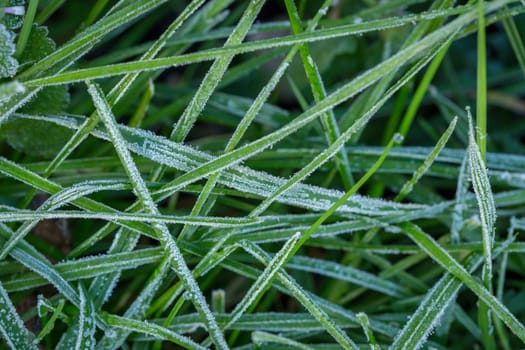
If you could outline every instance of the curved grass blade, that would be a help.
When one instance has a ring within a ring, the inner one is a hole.
[[[41,212],[44,216],[41,218],[45,218],[45,213],[49,210],[51,210],[67,204],[76,199],[95,192],[107,190],[116,190],[125,188],[123,184],[110,181],[102,181],[100,182],[91,182],[78,184],[60,191],[52,196],[42,204],[34,214]],[[4,245],[2,250],[0,253],[0,260],[3,260],[14,246],[30,232],[38,222],[37,219],[29,222],[24,222],[17,230],[13,236],[9,238],[8,242]],[[13,214],[19,213],[21,213],[16,209]],[[10,221],[5,218],[0,220],[1,221]],[[4,210],[1,214],[8,214]]]
[[[359,320],[369,343],[370,347],[371,350],[381,350],[381,348],[377,342],[374,335],[373,331],[371,330],[369,321],[368,317],[365,313],[361,312],[357,314],[356,315]]]

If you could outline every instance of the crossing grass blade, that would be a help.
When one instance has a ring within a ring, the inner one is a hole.
[[[0,67],[0,305],[0,348],[25,349],[221,349],[294,348],[305,349],[420,349],[521,348],[525,340],[521,289],[525,192],[525,130],[521,125],[524,58],[521,30],[525,8],[521,0],[470,1],[436,0],[349,1],[203,0],[36,1],[0,0]],[[464,106],[476,106],[476,128]]]

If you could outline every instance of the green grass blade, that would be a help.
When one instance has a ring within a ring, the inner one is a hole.
[[[96,348],[96,342],[94,336],[96,329],[95,324],[95,311],[94,306],[92,301],[87,294],[85,287],[80,283],[79,286],[80,306],[79,321],[79,325],[77,337],[75,345],[75,350],[94,349]]]
[[[406,196],[406,195],[412,191],[413,187],[426,172],[433,163],[439,154],[446,144],[453,132],[455,128],[457,121],[457,117],[455,117],[447,129],[440,138],[437,143],[427,157],[420,167],[415,172],[410,180],[405,183],[400,191],[394,200],[397,201],[402,201]]]
[[[307,44],[302,44],[300,48],[301,59],[316,103],[325,98],[327,93],[318,68],[311,55]],[[320,117],[329,143],[334,143],[336,139],[341,135],[333,111],[329,110],[327,113]],[[350,188],[353,183],[349,160],[345,152],[339,152],[336,156],[336,162],[345,188]],[[293,32],[297,35],[302,32],[300,17],[294,2],[290,0],[285,1]],[[327,0],[322,5],[318,11],[313,21],[317,23],[316,18],[322,17],[327,11],[332,4],[332,0]]]
[[[479,136],[477,145],[474,137],[474,133],[470,113],[467,109],[469,116],[469,146],[468,151],[472,182],[475,191],[480,213],[483,248],[484,262],[482,278],[484,285],[487,290],[492,291],[492,251],[495,237],[495,231],[496,211],[490,183],[489,181],[482,151],[479,146]],[[495,341],[491,331],[492,325],[490,312],[487,306],[481,303],[479,309],[479,321],[484,344],[489,349],[495,349]],[[478,137],[483,129],[477,131]]]
[[[149,191],[126,146],[126,143],[118,129],[110,108],[107,102],[98,87],[88,82],[88,87],[98,112],[105,125],[112,139],[114,146],[134,188],[137,196],[142,203],[146,211],[152,214],[159,214],[157,207],[153,200]],[[184,283],[187,290],[192,297],[192,301],[206,323],[211,337],[217,347],[221,349],[226,349],[228,348],[223,335],[216,322],[197,283],[193,277],[176,243],[166,225],[160,224],[154,224],[154,228],[159,234],[174,269]]]
[[[371,350],[380,350],[381,348],[377,342],[374,335],[372,330],[370,328],[369,320],[367,315],[364,313],[359,313],[356,315],[359,320],[369,343],[370,347]]]
[[[5,342],[11,349],[16,350],[36,349],[38,348],[31,336],[29,332],[25,327],[12,302],[1,283],[0,284],[0,331]]]
[[[474,279],[464,267],[460,265],[457,261],[444,250],[429,236],[414,224],[406,223],[400,226],[425,252],[450,273],[460,280],[486,304],[494,314],[504,322],[507,326],[521,341],[525,341],[525,326],[495,297],[487,289]]]
[[[200,62],[215,59],[221,56],[235,54],[240,54],[259,50],[336,38],[342,36],[355,35],[410,24],[416,21],[432,19],[464,12],[462,16],[431,34],[426,38],[412,45],[409,51],[416,49],[415,55],[425,50],[424,46],[430,41],[436,40],[436,35],[442,40],[449,37],[451,33],[473,21],[476,16],[475,10],[471,10],[467,7],[452,10],[447,12],[438,11],[414,15],[410,15],[400,18],[383,19],[366,23],[355,24],[320,30],[310,33],[303,33],[297,35],[258,41],[230,47],[206,50],[196,53],[179,56],[119,64],[85,69],[57,74],[53,76],[28,80],[20,79],[29,87],[55,85],[95,79],[135,72],[140,72]],[[501,7],[509,1],[501,0],[490,4],[487,8],[491,12]],[[398,67],[407,60],[401,60],[396,65]],[[397,53],[393,58],[401,53]]]
[[[209,98],[217,86],[227,68],[234,56],[231,54],[220,57],[216,60],[204,78],[199,88],[195,93],[193,98],[178,121],[172,132],[170,138],[176,142],[182,142],[190,131]],[[239,44],[245,37],[251,25],[257,16],[265,0],[252,0],[248,5],[242,17],[224,45],[226,47]]]
[[[485,160],[487,148],[486,144],[487,132],[487,73],[486,50],[485,20],[484,3],[483,0],[477,0],[478,9],[477,52],[477,75],[476,110],[476,120],[477,128],[476,139],[483,160]]]
[[[196,350],[203,350],[205,348],[196,343],[189,338],[181,335],[177,333],[153,323],[140,321],[128,318],[111,315],[106,315],[106,321],[112,326],[127,330],[129,332],[133,331],[148,334],[160,339],[164,339],[180,345],[187,349]]]
[[[270,343],[281,344],[287,347],[290,347],[298,349],[307,350],[313,350],[315,349],[309,346],[285,337],[265,332],[260,331],[256,331],[252,333],[251,339],[255,345],[261,346],[266,343]]]
[[[300,233],[296,233],[287,241],[269,263],[256,281],[252,285],[246,293],[244,298],[239,302],[231,313],[231,317],[227,324],[223,327],[226,329],[233,324],[249,309],[256,303],[259,301],[263,294],[270,286],[277,273],[283,266],[285,262],[291,258],[291,253],[299,240],[300,236]],[[241,241],[241,246],[244,244]]]

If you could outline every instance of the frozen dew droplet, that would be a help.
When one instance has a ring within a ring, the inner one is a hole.
[[[404,140],[404,136],[399,133],[396,133],[394,136],[394,142],[397,144],[401,144]]]
[[[363,19],[360,17],[356,17],[355,19],[354,17],[353,24],[359,24],[363,22]]]
[[[190,300],[192,299],[191,295],[192,294],[187,291],[185,291],[182,295],[183,299],[186,300]]]

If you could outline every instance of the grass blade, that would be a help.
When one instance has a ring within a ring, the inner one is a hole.
[[[220,350],[229,348],[225,341],[224,336],[220,330],[213,316],[197,283],[193,277],[176,243],[166,225],[160,224],[154,224],[154,228],[158,233],[167,253],[170,257],[170,261],[174,269],[184,283],[187,290],[192,297],[192,301],[206,323],[211,337],[215,344]],[[109,106],[98,87],[88,82],[88,88],[100,116],[106,126],[111,137],[115,148],[129,177],[134,187],[136,194],[142,203],[146,211],[152,214],[159,214],[158,210],[145,183],[140,174],[125,144],[126,144],[119,131]]]
[[[1,283],[0,285],[0,331],[7,345],[12,349],[17,350],[36,349],[38,348],[31,336],[29,332],[25,327],[20,317],[17,313],[13,304]]]

